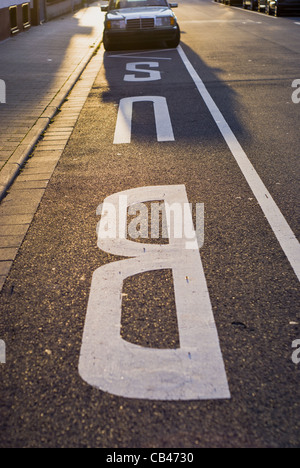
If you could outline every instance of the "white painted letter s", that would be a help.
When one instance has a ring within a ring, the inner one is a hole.
[[[137,66],[146,66],[150,68],[158,68],[160,63],[156,62],[134,62],[132,63],[127,63],[126,68],[127,71],[135,72],[132,74],[126,74],[124,77],[124,81],[129,82],[136,82],[153,81],[160,80],[161,76],[160,71],[141,68],[137,68]],[[139,76],[141,77],[136,76],[136,73],[141,73],[148,74],[148,76]]]

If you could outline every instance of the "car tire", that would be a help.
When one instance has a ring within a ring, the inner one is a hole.
[[[274,16],[276,17],[280,17],[282,14],[281,9],[277,6],[275,7]]]
[[[181,34],[179,26],[177,24],[177,27],[176,38],[172,40],[168,41],[166,41],[168,47],[171,48],[177,48],[180,43],[181,38]]]
[[[113,48],[109,39],[105,36],[103,37],[103,41],[104,49],[109,52],[113,50]]]

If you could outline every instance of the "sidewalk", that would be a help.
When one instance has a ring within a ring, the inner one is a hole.
[[[76,13],[35,28],[13,39],[0,43],[0,79],[5,81],[7,89],[6,104],[0,104],[0,292],[1,292],[14,261],[23,242],[47,187],[49,181],[74,129],[75,125],[103,62],[103,50],[97,50],[102,37],[103,17],[97,2],[87,8]]]
[[[38,27],[33,28],[25,33],[0,43],[0,80],[4,80],[6,87],[6,103],[0,103],[0,200],[4,197],[9,187],[36,144],[39,138],[65,99],[96,50],[101,40],[103,27],[103,15],[100,10],[100,3],[96,2],[72,15],[67,15]]]

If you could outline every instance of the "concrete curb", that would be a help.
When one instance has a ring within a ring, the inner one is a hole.
[[[93,46],[89,52],[81,61],[65,83],[45,109],[34,125],[29,131],[25,137],[6,163],[0,172],[0,201],[2,200],[19,173],[20,170],[28,159],[38,141],[64,102],[66,98],[80,77],[92,58],[95,52],[100,45],[102,40],[102,35],[96,39],[96,40]]]

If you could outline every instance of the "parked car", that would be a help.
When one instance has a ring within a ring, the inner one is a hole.
[[[103,37],[104,46],[106,50],[114,50],[120,48],[124,43],[128,43],[138,44],[146,42],[165,42],[168,47],[174,48],[178,46],[180,42],[180,30],[175,13],[171,10],[179,5],[176,3],[168,3],[167,0],[110,0],[109,4],[101,6],[101,10],[106,12]]]
[[[241,6],[243,2],[243,0],[214,0],[215,2],[222,3],[226,5],[233,6]]]
[[[253,11],[258,9],[258,0],[243,0],[243,7],[244,9],[248,9],[248,7]]]
[[[250,8],[250,10],[254,11],[256,10],[260,12],[266,9],[266,6],[267,0],[243,0],[243,8],[246,9]]]
[[[224,3],[229,5],[232,6],[241,6],[243,2],[243,0],[225,0],[225,2]]]
[[[258,10],[259,12],[264,11],[266,11],[267,0],[258,0]]]
[[[300,13],[300,0],[266,0],[266,13],[270,15],[270,14],[274,14],[276,16],[280,16],[284,14],[285,13]]]

